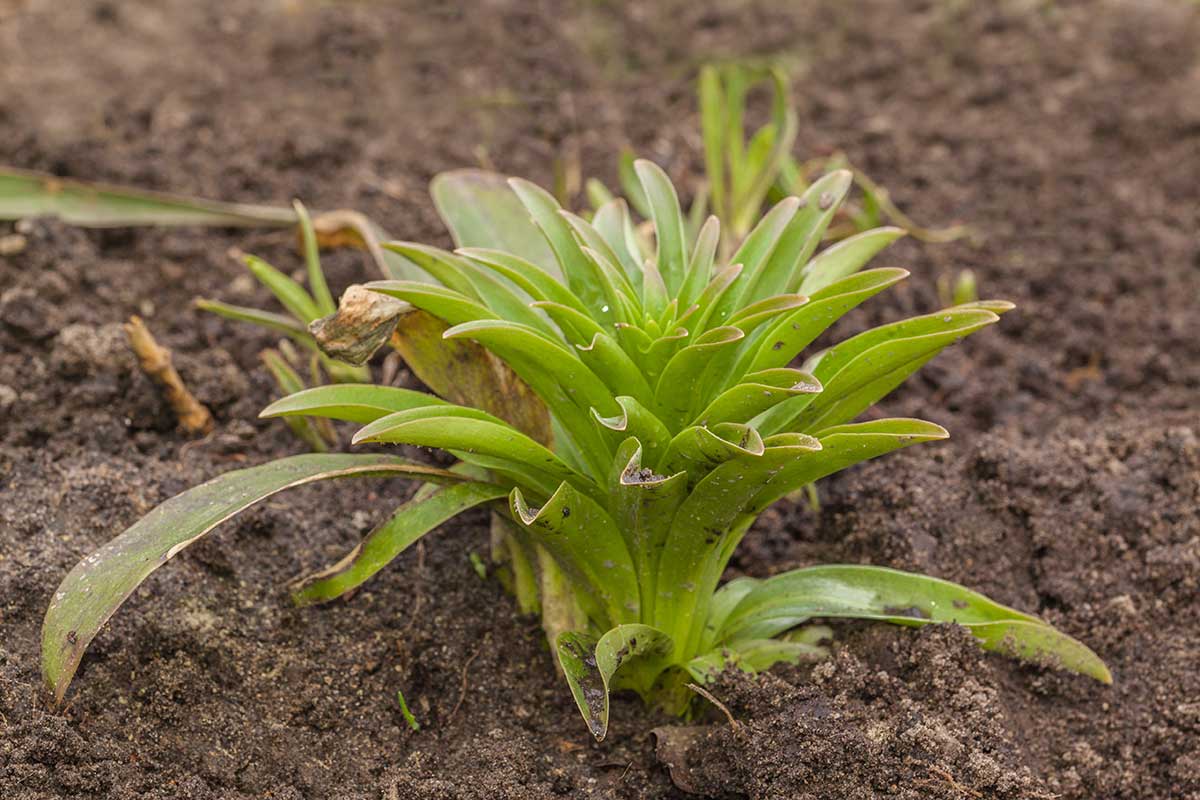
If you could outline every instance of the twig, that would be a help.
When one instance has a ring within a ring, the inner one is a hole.
[[[694,683],[687,683],[686,687],[707,700],[723,712],[734,732],[740,732],[741,726],[733,716],[727,706],[706,689]]]
[[[448,724],[454,717],[463,703],[465,699],[468,689],[469,668],[482,652],[483,647],[480,647],[472,654],[464,664],[462,672],[460,693],[457,701],[445,720]]]
[[[959,783],[948,771],[933,765],[927,767],[929,772],[941,778],[946,782],[954,789],[973,798],[982,798],[983,794],[972,788]]]
[[[181,429],[189,434],[205,434],[213,429],[213,419],[208,409],[198,401],[184,385],[178,373],[172,365],[170,351],[158,344],[141,319],[135,315],[123,326],[132,349],[138,358],[141,369],[160,386],[179,423]]]

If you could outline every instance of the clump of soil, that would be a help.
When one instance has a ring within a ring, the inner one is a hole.
[[[946,246],[901,241],[877,263],[910,268],[913,278],[839,325],[838,335],[936,307],[936,277],[972,267],[985,294],[1019,303],[996,327],[945,353],[886,402],[880,413],[931,418],[952,430],[952,441],[906,452],[823,483],[820,514],[785,502],[766,514],[747,540],[733,571],[759,576],[815,562],[874,562],[952,578],[1047,619],[1092,646],[1114,670],[1112,688],[979,653],[963,631],[838,624],[834,660],[714,684],[740,728],[715,713],[694,731],[652,737],[654,728],[691,729],[619,697],[606,742],[594,744],[552,667],[541,633],[467,557],[487,549],[486,519],[472,515],[442,528],[347,601],[323,609],[291,609],[283,588],[290,579],[336,560],[412,489],[370,480],[309,487],[260,505],[158,571],[94,641],[63,713],[50,712],[39,694],[38,630],[48,598],[71,565],[168,496],[221,472],[300,450],[283,425],[255,420],[273,390],[257,356],[273,336],[196,312],[193,296],[268,307],[272,301],[226,254],[234,245],[292,271],[301,266],[291,234],[223,231],[79,231],[50,221],[0,226],[0,664],[0,797],[11,798],[685,798],[657,751],[672,735],[680,784],[718,798],[1200,797],[1198,456],[1195,402],[1200,376],[1194,305],[1199,292],[1200,9],[1174,0],[1030,3],[861,2],[684,4],[370,3],[0,0],[0,162],[221,198],[361,209],[399,238],[449,244],[424,190],[434,172],[479,163],[550,184],[556,158],[615,184],[614,151],[626,140],[691,191],[703,169],[692,83],[694,63],[713,56],[776,55],[795,68],[801,156],[843,149],[920,222],[969,222],[974,236]],[[217,417],[213,435],[189,442],[123,347],[118,325],[136,312],[172,351],[183,379]],[[333,252],[325,260],[335,291],[370,276],[359,253]],[[395,699],[400,689],[422,727],[410,730]]]

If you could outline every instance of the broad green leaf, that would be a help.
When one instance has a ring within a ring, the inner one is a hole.
[[[808,484],[853,465],[908,446],[948,438],[948,433],[940,425],[920,420],[899,418],[876,420],[861,423],[841,425],[822,430],[814,434],[820,442],[820,452],[809,457],[794,459],[763,481],[749,508],[750,513],[759,513],[784,496]],[[790,437],[804,434],[780,434],[764,440],[769,449],[774,442],[790,442]]]
[[[907,233],[903,229],[894,227],[882,227],[851,236],[829,247],[807,263],[800,275],[798,291],[803,294],[813,294],[858,271],[882,250]]]
[[[438,405],[448,405],[445,401],[429,393],[372,384],[336,384],[315,387],[298,391],[272,403],[260,412],[260,418],[312,416],[366,424],[398,411]]]
[[[620,257],[605,238],[589,222],[566,210],[562,210],[558,213],[571,227],[582,249],[591,256],[595,265],[606,273],[608,281],[619,290],[621,297],[629,304],[630,314],[621,320],[626,321],[637,319],[641,314],[640,299],[622,264]]]
[[[540,508],[530,507],[520,488],[514,488],[509,499],[513,519],[528,531],[532,539],[551,554],[577,589],[592,621],[603,626],[638,621],[640,607],[636,571],[624,540],[616,531],[615,521],[600,504],[565,481]]]
[[[774,368],[745,375],[739,383],[719,395],[702,411],[698,414],[692,424],[710,426],[723,422],[746,423],[783,401],[799,395],[816,395],[822,390],[821,384],[812,376],[801,371],[787,368]]]
[[[764,443],[757,430],[750,426],[736,423],[720,423],[709,427],[694,426],[684,429],[672,439],[659,467],[666,475],[684,471],[688,476],[689,490],[717,466],[732,459],[745,458],[757,458],[763,454]]]
[[[354,435],[352,443],[387,442],[437,448],[454,452],[467,462],[474,462],[477,455],[493,459],[480,465],[494,469],[495,459],[505,461],[508,470],[544,495],[550,494],[560,481],[587,483],[556,455],[534,440],[491,415],[473,408],[450,405],[440,405],[395,412],[367,424]]]
[[[482,319],[495,319],[496,315],[484,306],[463,294],[441,286],[414,281],[377,281],[364,284],[366,289],[403,300],[418,308],[451,325]]]
[[[476,341],[508,362],[521,375],[524,371],[517,365],[524,361],[533,361],[556,379],[579,404],[588,409],[594,407],[605,413],[615,413],[616,407],[612,392],[583,362],[578,355],[560,341],[552,339],[531,327],[503,320],[477,320],[452,327],[443,335],[448,339],[464,338]]]
[[[695,303],[699,312],[690,316],[684,324],[685,329],[692,333],[706,331],[708,321],[719,300],[730,288],[743,270],[743,266],[739,264],[733,264],[719,270],[711,279]]]
[[[449,230],[457,247],[494,249],[520,257],[557,276],[562,274],[553,253],[539,230],[530,220],[529,214],[504,177],[495,173],[474,169],[461,169],[437,174],[430,184],[430,193],[439,214]]]
[[[729,558],[757,513],[749,511],[749,506],[764,484],[791,463],[818,458],[822,443],[812,437],[792,434],[761,443],[760,448],[722,462],[698,482],[675,516],[660,561],[655,604],[655,623],[673,637],[680,657],[697,652],[708,615],[708,608],[721,575]]]
[[[815,617],[871,619],[912,626],[943,622],[960,623],[981,640],[982,647],[1046,665],[1069,669],[1092,677],[1106,684],[1112,681],[1111,675],[1101,660],[1083,644],[1059,632],[1037,618],[1002,605],[952,582],[880,567],[833,565],[794,570],[766,580],[745,596],[726,621],[721,637],[722,641],[768,638]]]
[[[687,265],[686,243],[683,217],[675,190],[665,172],[651,161],[640,159],[635,162],[634,167],[649,204],[657,242],[656,263],[671,296],[679,295],[684,282]]]
[[[249,204],[224,203],[177,195],[118,186],[96,182],[84,182],[32,171],[0,166],[0,219],[7,220],[41,217],[58,218],[69,224],[95,228],[139,226],[287,227],[297,222],[293,209]]]
[[[746,595],[761,583],[760,579],[744,576],[740,576],[724,584],[713,593],[698,650],[706,653],[711,651],[717,644],[719,634],[724,627],[725,621]]]
[[[291,417],[284,420],[294,435],[306,443],[315,452],[327,452],[331,444],[337,445],[336,435],[326,420],[318,420],[296,417]],[[260,357],[272,376],[278,388],[287,395],[304,390],[305,386],[304,382],[288,362],[279,352],[269,349],[261,352]],[[318,428],[318,423],[324,423],[324,428]]]
[[[382,245],[385,250],[401,255],[413,263],[444,288],[454,291],[473,301],[481,303],[485,302],[468,276],[461,260],[438,248],[418,243],[402,241],[390,241]]]
[[[182,493],[157,506],[126,531],[77,564],[61,583],[48,609],[42,630],[42,667],[44,680],[57,702],[61,702],[86,647],[106,621],[153,571],[224,521],[253,504],[281,490],[319,480],[350,476],[403,476],[436,483],[458,483],[463,478],[451,472],[389,455],[304,454],[241,470],[232,471]]]
[[[614,444],[618,444],[631,436],[641,443],[642,454],[647,464],[656,464],[670,443],[672,437],[667,427],[637,399],[630,396],[617,396],[616,401],[621,408],[621,413],[607,418],[592,408],[593,419],[605,430],[613,433]]]
[[[822,646],[803,642],[795,642],[778,639],[747,639],[738,641],[710,651],[689,661],[687,667],[690,674],[701,682],[708,682],[725,670],[732,667],[751,674],[762,672],[779,663],[794,663],[826,659],[830,652]]]
[[[420,266],[426,269],[445,285],[480,302],[498,317],[531,326],[549,335],[557,334],[543,317],[530,309],[527,302],[489,271],[481,268],[473,262],[434,247],[409,243],[389,243],[386,247],[401,253]],[[442,274],[451,280],[442,279]]]
[[[925,361],[966,336],[998,321],[999,317],[990,311],[973,309],[948,309],[942,312],[909,319],[867,331],[830,348],[815,359],[810,371],[823,383],[824,391],[797,414],[788,417],[788,403],[776,406],[763,429],[768,431],[783,430],[809,431],[851,418],[888,392]],[[862,394],[863,387],[872,387],[875,391]],[[848,397],[853,403],[844,404]],[[890,375],[899,370],[899,376]]]
[[[672,649],[670,638],[655,628],[641,624],[626,624],[614,627],[599,638],[580,632],[567,632],[557,637],[556,650],[559,662],[581,714],[597,741],[604,740],[608,727],[610,690],[617,688],[633,688],[645,696],[651,690],[645,679],[652,681],[663,668]]]
[[[551,194],[530,182],[513,178],[508,182],[552,248],[568,287],[583,303],[588,313],[598,321],[609,324],[614,321],[613,308],[618,304],[616,288],[605,273],[584,254],[569,224],[560,214],[561,208]]]
[[[748,365],[748,371],[759,371],[770,368],[786,366],[799,353],[847,312],[876,294],[906,278],[909,273],[901,269],[877,269],[857,274],[838,281],[811,296],[808,303],[782,319],[764,332]]]
[[[592,220],[592,225],[616,255],[630,283],[636,291],[641,292],[642,271],[641,264],[642,258],[639,250],[630,246],[629,232],[633,227],[625,201],[618,198],[599,207]]]
[[[748,290],[758,282],[758,273],[766,264],[776,245],[801,206],[798,198],[790,197],[781,201],[764,216],[745,239],[730,260],[730,264],[740,264],[744,267],[732,283],[716,301],[707,321],[708,326],[724,325],[743,306],[742,299]]]
[[[654,394],[638,366],[613,338],[601,332],[597,332],[588,345],[575,345],[579,357],[583,364],[604,382],[611,396],[624,391],[646,405],[652,403]]]
[[[583,304],[570,290],[551,274],[531,262],[501,251],[479,248],[461,248],[456,253],[498,273],[511,281],[524,291],[535,301],[553,302],[573,309],[581,313],[585,311]]]
[[[632,557],[640,591],[642,619],[652,619],[659,559],[672,518],[688,492],[687,474],[680,472],[668,477],[657,473],[643,464],[643,445],[632,437],[617,452],[617,463],[623,455],[629,456],[615,481],[610,481],[611,493],[609,505]]]
[[[679,294],[681,306],[687,307],[697,302],[711,281],[721,233],[719,219],[711,215],[698,230],[695,239],[695,243],[688,264],[684,282]]]
[[[546,406],[533,390],[504,363],[475,342],[466,340],[448,340],[443,337],[449,325],[425,311],[414,310],[401,316],[396,326],[391,342],[417,377],[437,395],[460,405],[470,405],[491,413],[537,441],[548,444],[551,440],[551,421]]]
[[[618,177],[622,192],[632,207],[643,218],[650,219],[652,215],[651,205],[643,189],[642,184],[636,169],[637,157],[629,148],[623,148],[618,158]]]
[[[332,600],[361,585],[428,532],[462,512],[484,503],[506,498],[508,488],[486,483],[464,482],[440,488],[430,494],[418,497],[404,504],[385,522],[375,528],[343,558],[334,565],[300,580],[292,589],[293,600],[300,606]]]
[[[798,274],[815,251],[851,184],[851,174],[844,170],[830,173],[814,183],[799,199],[800,206],[779,236],[769,254],[761,263],[752,280],[748,280],[739,301],[742,305],[774,294],[799,292]]]
[[[707,401],[702,393],[705,370],[714,359],[723,351],[733,352],[738,342],[744,338],[744,332],[737,327],[725,326],[712,329],[697,337],[693,343],[680,350],[667,362],[657,382],[654,395],[656,413],[671,427],[679,429],[689,416],[689,411]]]

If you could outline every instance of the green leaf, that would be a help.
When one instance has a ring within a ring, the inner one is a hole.
[[[701,68],[698,84],[702,136],[705,156],[706,174],[711,194],[714,211],[721,220],[732,220],[726,171],[725,150],[726,122],[725,98],[718,69],[710,64]]]
[[[633,164],[649,204],[657,241],[656,263],[671,296],[677,296],[680,292],[684,282],[687,265],[686,243],[683,216],[675,190],[665,172],[651,161],[640,159]]]
[[[244,262],[255,278],[274,294],[281,304],[296,318],[306,324],[323,315],[320,310],[303,286],[263,260],[254,256],[246,256]]]
[[[458,248],[487,248],[511,254],[533,263],[557,277],[561,272],[553,253],[538,228],[531,222],[527,210],[502,175],[477,169],[461,169],[437,174],[430,184],[430,193],[439,214],[449,230]]]
[[[711,471],[719,465],[728,461],[745,457],[756,458],[763,454],[764,443],[757,430],[751,426],[734,423],[721,423],[708,427],[695,426],[684,429],[672,439],[659,467],[666,474],[687,472],[690,490]]]
[[[465,461],[493,469],[497,468],[496,460],[504,461],[504,468],[544,496],[550,494],[561,480],[587,484],[585,480],[547,448],[493,416],[477,409],[451,405],[440,405],[395,412],[371,422],[358,431],[353,438],[354,445],[369,442],[387,442],[437,448],[453,452]],[[478,460],[476,456],[486,457],[487,461]]]
[[[671,640],[663,632],[644,624],[627,624],[614,627],[598,639],[586,633],[568,632],[559,636],[556,643],[558,659],[581,714],[597,741],[603,740],[608,729],[610,689],[633,688],[646,695],[651,688],[645,685],[647,675],[651,680],[661,671],[672,648]]]
[[[335,384],[315,387],[296,392],[274,402],[260,412],[260,418],[312,416],[367,424],[395,412],[424,407],[449,405],[445,401],[428,393],[393,387],[368,384]]]
[[[401,299],[451,325],[482,319],[495,319],[496,315],[487,308],[469,297],[453,290],[432,284],[414,281],[375,281],[364,285],[366,289]]]
[[[749,507],[750,513],[759,513],[784,496],[808,484],[853,465],[911,445],[945,439],[949,435],[941,426],[921,420],[900,418],[876,420],[861,423],[841,425],[822,430],[814,434],[820,443],[819,451],[805,457],[793,459],[762,481]],[[763,440],[769,448],[776,443],[785,443],[798,434],[784,433]]]
[[[800,275],[798,292],[811,295],[858,271],[882,250],[907,233],[902,228],[884,227],[863,232],[847,238],[829,247],[807,263]]]
[[[909,319],[867,331],[830,348],[815,358],[810,370],[824,385],[823,393],[777,428],[784,414],[769,421],[763,429],[809,431],[851,419],[890,391],[930,358],[970,334],[998,321],[1000,317],[989,311],[978,309],[948,309],[938,313]],[[788,404],[780,404],[771,413],[788,411]]]
[[[282,355],[276,351],[268,349],[262,352],[260,356],[279,389],[286,394],[302,391],[305,387],[304,382]],[[289,418],[284,420],[293,434],[306,443],[314,452],[326,452],[331,444],[336,445],[337,440],[331,428],[324,430],[316,426],[317,420],[301,418]],[[326,426],[330,423],[321,420]]]
[[[763,333],[748,366],[749,372],[785,366],[822,333],[846,313],[876,294],[906,278],[909,273],[901,269],[875,269],[845,278],[823,289],[811,296],[808,303],[777,322]]]
[[[695,339],[693,343],[680,350],[667,362],[657,382],[654,395],[656,413],[671,427],[678,430],[689,416],[689,411],[708,400],[702,394],[704,373],[709,364],[724,351],[732,352],[745,335],[740,328],[724,326],[709,330]]]
[[[623,194],[633,208],[642,217],[648,219],[653,215],[650,203],[645,193],[639,176],[636,169],[637,156],[630,149],[624,148],[618,156],[618,178]]]
[[[48,609],[42,630],[42,667],[44,680],[57,702],[61,702],[83,654],[96,633],[148,575],[193,542],[245,508],[281,490],[319,480],[349,476],[406,476],[429,482],[456,483],[463,478],[451,472],[388,455],[308,454],[286,458],[251,468],[229,472],[165,501],[120,535],[75,566],[61,583]]]
[[[734,549],[756,516],[749,506],[763,485],[787,466],[798,461],[811,460],[821,449],[821,443],[812,437],[796,433],[765,440],[760,445],[721,463],[698,482],[675,516],[660,561],[655,604],[655,623],[674,638],[679,658],[696,653],[708,618],[708,608],[720,577]]]
[[[745,596],[727,620],[722,631],[721,641],[768,638],[815,617],[871,619],[912,626],[943,622],[960,623],[979,638],[983,647],[1046,665],[1069,669],[1092,677],[1106,684],[1112,681],[1111,675],[1101,660],[1083,644],[1059,632],[1037,618],[1002,605],[952,582],[880,567],[833,565],[794,570],[766,580]]]
[[[672,519],[688,492],[687,474],[679,472],[668,477],[657,473],[644,464],[654,463],[648,458],[643,461],[644,446],[637,439],[629,438],[618,451],[616,460],[619,465],[623,455],[627,458],[616,479],[610,482],[611,492],[609,503],[615,520],[632,556],[641,598],[641,614],[643,619],[652,619],[659,560]]]
[[[680,304],[685,308],[697,302],[711,280],[721,233],[719,219],[711,215],[696,232],[694,249],[689,260],[683,285],[679,293]]]
[[[648,464],[657,464],[671,441],[671,433],[663,423],[638,400],[630,396],[619,396],[615,398],[622,412],[610,417],[603,416],[593,408],[592,413],[595,420],[603,429],[614,433],[614,444],[618,444],[631,436],[635,438],[641,443],[643,456]]]
[[[653,391],[638,366],[613,338],[601,332],[596,332],[588,345],[575,345],[579,357],[583,364],[604,382],[611,396],[624,391],[644,403],[649,404],[653,402]]]
[[[548,443],[551,439],[551,423],[545,403],[506,364],[473,341],[444,339],[447,323],[426,312],[414,309],[398,319],[391,343],[417,377],[436,394],[457,404],[474,406],[493,414],[537,441]]]
[[[488,270],[479,268],[475,263],[434,247],[416,244],[395,242],[384,246],[404,255],[434,276],[448,287],[482,303],[497,317],[531,326],[549,335],[557,334],[543,317],[530,309],[527,302]]]
[[[536,301],[552,302],[572,309],[581,313],[585,311],[583,304],[568,288],[552,275],[533,263],[508,253],[495,250],[476,248],[462,248],[456,253],[497,272],[514,283]]]
[[[300,226],[304,250],[309,285],[320,316],[324,316],[334,313],[337,307],[328,287],[320,262],[318,242],[311,218],[303,205],[296,199],[292,204]]]
[[[816,378],[802,371],[786,368],[773,368],[745,375],[740,382],[715,398],[692,422],[696,425],[711,426],[723,422],[746,423],[783,401],[801,395],[814,395],[821,392],[822,386]]]
[[[463,482],[415,498],[404,504],[385,522],[375,528],[341,560],[326,569],[301,579],[292,589],[293,600],[300,606],[332,600],[361,585],[428,532],[470,508],[507,497],[508,488],[486,483]]]
[[[636,291],[641,292],[642,270],[641,264],[642,258],[640,251],[635,247],[631,247],[630,234],[633,228],[626,202],[619,198],[600,206],[592,220],[592,225],[616,255],[629,281]]]
[[[565,481],[540,508],[530,507],[520,488],[514,488],[509,499],[513,519],[528,531],[532,539],[547,550],[572,582],[591,620],[601,625],[638,621],[640,608],[637,578],[631,556],[622,537],[614,534],[615,522],[600,504]]]
[[[819,645],[775,639],[745,639],[710,651],[689,661],[687,667],[690,674],[700,682],[708,682],[725,669],[732,667],[752,674],[764,671],[780,662],[794,663],[826,659],[830,651]]]
[[[317,350],[316,344],[306,327],[294,317],[253,308],[233,305],[213,300],[198,298],[193,303],[198,308],[232,320],[246,322],[280,332],[297,340],[310,349]]]
[[[796,293],[799,289],[799,275],[820,242],[851,184],[851,174],[844,170],[830,173],[814,183],[799,199],[800,206],[779,236],[771,250],[746,287],[738,302],[743,304],[779,293]]]
[[[525,372],[519,364],[529,361],[537,364],[541,370],[551,375],[575,398],[575,402],[585,408],[595,407],[604,413],[614,413],[616,408],[612,392],[582,361],[578,355],[561,342],[550,338],[531,327],[503,320],[477,320],[452,327],[443,335],[448,339],[464,338],[476,341],[506,361],[522,376]]]
[[[730,264],[740,264],[744,267],[732,283],[716,301],[707,321],[708,326],[723,325],[743,306],[741,301],[746,292],[759,281],[758,273],[767,262],[778,241],[799,209],[800,204],[798,198],[785,198],[769,211],[747,236],[730,260]]]
[[[224,203],[177,195],[118,186],[96,182],[83,182],[43,173],[0,166],[0,219],[7,220],[41,217],[58,218],[69,224],[95,228],[145,226],[285,227],[296,223],[296,214],[292,209],[249,204]]]
[[[613,308],[618,305],[617,290],[602,269],[590,260],[582,250],[569,224],[560,214],[561,208],[553,196],[533,183],[518,179],[510,179],[510,185],[549,243],[570,289],[582,302],[589,315],[602,323],[611,324],[614,320]]]

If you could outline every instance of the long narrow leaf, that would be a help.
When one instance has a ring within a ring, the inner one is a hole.
[[[292,597],[299,606],[332,600],[361,585],[428,532],[470,508],[506,497],[509,489],[488,483],[464,482],[441,488],[428,495],[418,497],[404,504],[385,522],[374,529],[340,561],[326,569],[302,579],[292,590]]]
[[[451,472],[388,455],[304,454],[225,474],[165,501],[116,538],[76,565],[61,583],[48,609],[42,630],[42,668],[44,678],[57,703],[61,701],[86,648],[101,627],[150,573],[230,517],[278,491],[318,480],[350,476],[406,476],[429,482],[458,483],[464,478]]]
[[[40,217],[58,218],[69,224],[98,228],[152,225],[157,226],[285,227],[296,223],[296,212],[288,208],[249,204],[225,203],[96,182],[84,182],[33,171],[0,166],[0,219],[7,220]]]
[[[1112,683],[1111,673],[1094,653],[1081,643],[1061,633],[1032,616],[999,604],[956,584],[939,579],[879,567],[832,565],[795,570],[770,578],[746,595],[728,619],[721,634],[724,641],[767,638],[814,617],[872,619],[912,626],[951,621],[963,625],[980,639],[983,647],[1047,665],[1064,667],[1093,677],[1104,683]]]

